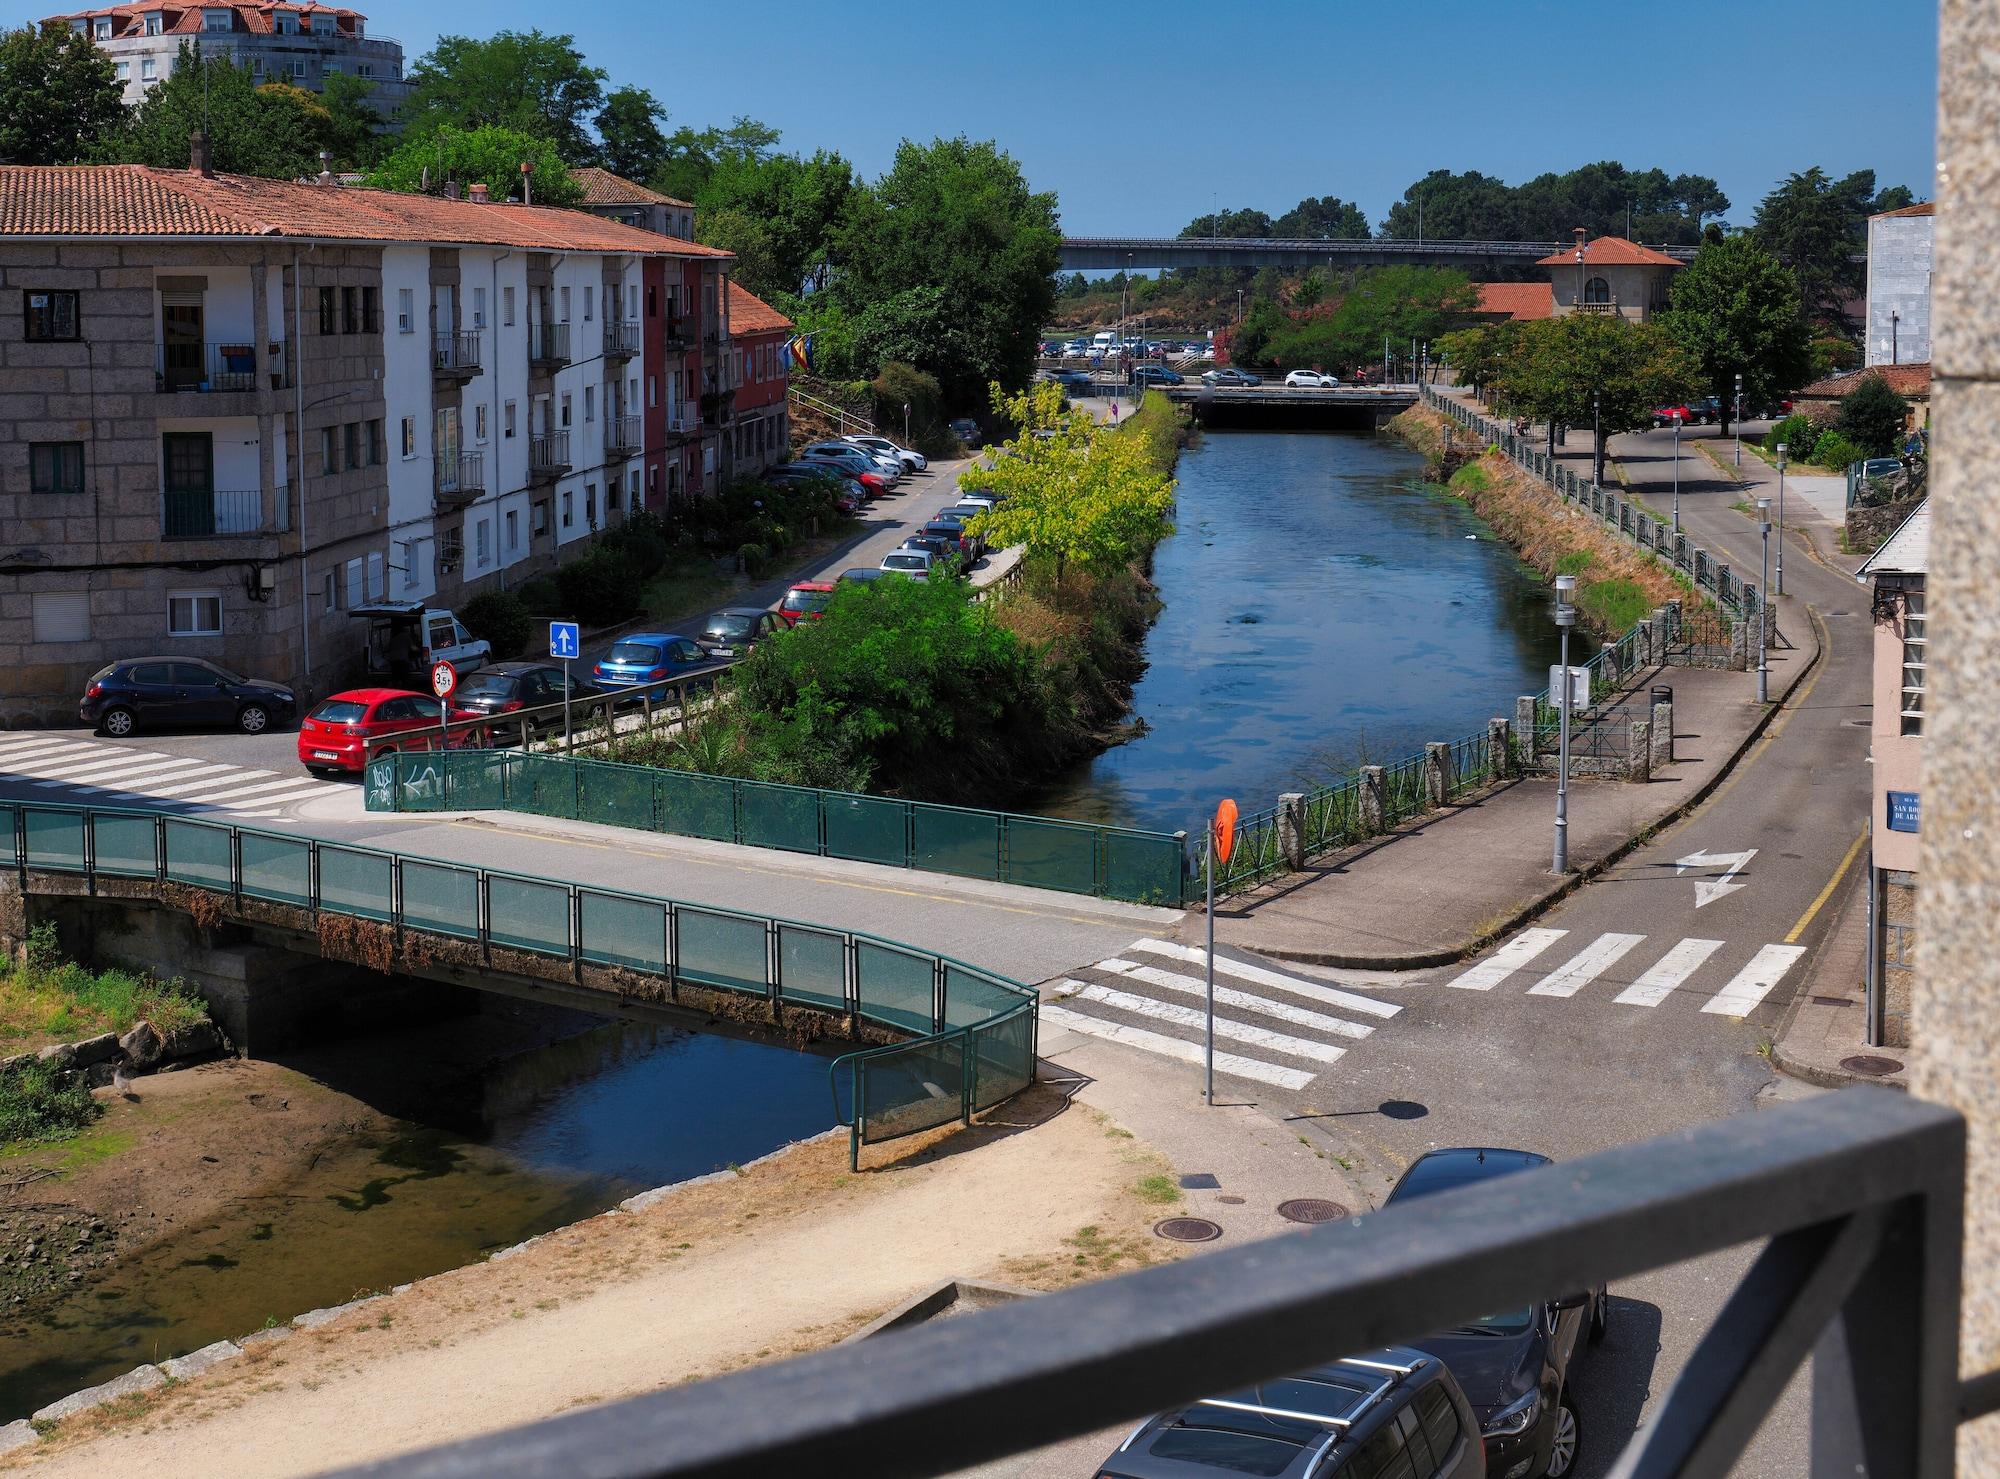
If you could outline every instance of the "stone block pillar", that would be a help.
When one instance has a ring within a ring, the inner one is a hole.
[[[1517,698],[1514,722],[1515,735],[1522,745],[1525,752],[1531,753],[1534,739],[1537,699],[1531,695],[1524,695]]]
[[[1670,608],[1664,605],[1654,609],[1649,620],[1649,643],[1651,650],[1650,660],[1657,665],[1666,665],[1669,656],[1671,621]]]
[[[1650,780],[1651,770],[1651,724],[1649,720],[1633,719],[1629,721],[1628,751],[1624,778],[1629,782],[1646,782]]]
[[[1488,765],[1490,773],[1497,779],[1510,777],[1515,771],[1511,763],[1509,740],[1509,723],[1505,718],[1495,717],[1489,720],[1487,739]]]
[[[1302,793],[1283,793],[1279,796],[1277,817],[1279,850],[1287,868],[1295,873],[1305,867],[1304,828],[1304,797]]]
[[[1670,701],[1651,704],[1651,765],[1656,769],[1674,762],[1673,706]]]
[[[1739,620],[1730,622],[1730,652],[1728,666],[1731,670],[1742,672],[1754,670],[1756,664],[1750,660],[1750,629],[1748,623]]]
[[[1383,766],[1370,765],[1359,768],[1359,818],[1363,835],[1376,835],[1382,831],[1385,812],[1385,783]]]
[[[1451,761],[1451,746],[1444,742],[1428,742],[1425,747],[1425,769],[1427,798],[1431,807],[1442,807],[1449,798],[1452,786]]]

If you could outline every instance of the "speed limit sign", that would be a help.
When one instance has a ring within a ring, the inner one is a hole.
[[[455,689],[457,682],[456,670],[450,660],[436,662],[430,673],[431,685],[436,696],[442,699],[449,697]]]

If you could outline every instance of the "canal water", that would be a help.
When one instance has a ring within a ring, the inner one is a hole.
[[[387,1125],[336,1139],[297,1177],[94,1277],[62,1302],[0,1317],[0,1424],[124,1371],[447,1269],[596,1213],[639,1191],[744,1162],[827,1128],[834,1121],[826,1058],[767,1044],[596,1019],[564,1011],[566,1021],[538,1023],[548,1041],[465,1072],[439,1072],[437,1047],[481,1032],[479,1016],[391,1036],[348,1039],[284,1061],[375,1108],[396,1104]]]
[[[1483,730],[1489,717],[1512,714],[1516,695],[1544,689],[1557,653],[1552,591],[1463,505],[1422,484],[1423,459],[1386,435],[1218,431],[1184,451],[1178,466],[1177,532],[1157,548],[1154,575],[1164,607],[1146,642],[1147,670],[1135,689],[1133,712],[1144,734],[1097,756],[1042,796],[1033,809],[1047,814],[1154,829],[1197,831],[1218,800],[1231,796],[1245,812],[1273,805],[1278,794],[1327,783],[1362,763],[1383,763]]]

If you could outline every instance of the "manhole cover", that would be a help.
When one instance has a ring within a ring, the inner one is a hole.
[[[1285,1200],[1276,1207],[1279,1215],[1293,1222],[1307,1224],[1325,1223],[1344,1219],[1349,1216],[1349,1210],[1345,1206],[1328,1200],[1311,1198]]]
[[[1246,1199],[1242,1196],[1230,1195],[1219,1195],[1216,1200],[1220,1203],[1226,1205],[1243,1205]]]
[[[1855,1055],[1840,1059],[1840,1066],[1856,1073],[1872,1076],[1882,1076],[1900,1071],[1904,1066],[1901,1062],[1886,1057],[1874,1055]]]
[[[1191,1243],[1210,1241],[1221,1237],[1222,1229],[1217,1223],[1206,1219],[1191,1217],[1176,1217],[1163,1220],[1155,1226],[1154,1231],[1157,1235],[1170,1240]]]

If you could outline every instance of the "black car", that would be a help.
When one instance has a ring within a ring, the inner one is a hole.
[[[550,709],[533,721],[537,732],[561,730],[563,721],[559,706],[564,702],[565,674],[562,665],[545,661],[508,661],[486,665],[464,679],[450,698],[453,719],[503,715],[531,709]],[[569,698],[573,721],[579,721],[601,710],[604,692],[589,681],[572,673],[569,678]]]
[[[1094,382],[1087,372],[1076,370],[1061,370],[1053,373],[1050,378],[1069,392],[1089,392],[1093,387]]]
[[[247,678],[206,660],[179,657],[146,657],[116,662],[93,675],[79,704],[78,720],[104,734],[120,738],[139,728],[232,727],[250,734],[263,733],[274,724],[288,727],[297,717],[294,691],[277,683]]]
[[[1237,388],[1257,386],[1263,384],[1260,376],[1232,367],[1224,366],[1205,372],[1202,377],[1204,382],[1214,387]]]
[[[774,612],[763,608],[733,607],[719,610],[709,618],[697,640],[703,650],[717,658],[740,658],[746,656],[760,642],[783,628],[782,619]]]
[[[1220,1398],[1205,1399],[1149,1420],[1094,1470],[1099,1479],[1197,1479],[1204,1475],[1274,1479],[1478,1479],[1486,1473],[1474,1412],[1446,1365],[1421,1351],[1394,1346],[1365,1356],[1340,1360]]]
[[[1132,382],[1141,386],[1161,385],[1170,386],[1179,386],[1185,384],[1184,379],[1179,373],[1160,365],[1141,365],[1132,372]]]
[[[963,568],[964,558],[959,535],[955,529],[948,532],[933,532],[927,527],[908,536],[903,542],[903,548],[927,550],[937,563],[951,569]]]
[[[969,448],[976,449],[983,444],[984,439],[978,423],[970,418],[955,418],[948,423],[948,430]]]
[[[976,563],[984,552],[983,540],[966,532],[963,518],[946,518],[941,516],[923,525],[918,533],[923,536],[953,541],[953,547],[962,561],[968,565]]]
[[[1602,1288],[1489,1315],[1416,1343],[1449,1365],[1477,1415],[1485,1442],[1487,1470],[1496,1479],[1558,1479],[1574,1471],[1582,1433],[1569,1380],[1570,1366],[1585,1333],[1592,1345],[1602,1340],[1608,1327],[1608,1292]],[[1385,1206],[1548,1165],[1551,1158],[1530,1151],[1467,1147],[1434,1149],[1411,1164],[1388,1196]]]
[[[842,571],[837,578],[836,583],[870,583],[881,579],[891,573],[876,567],[857,567]]]

